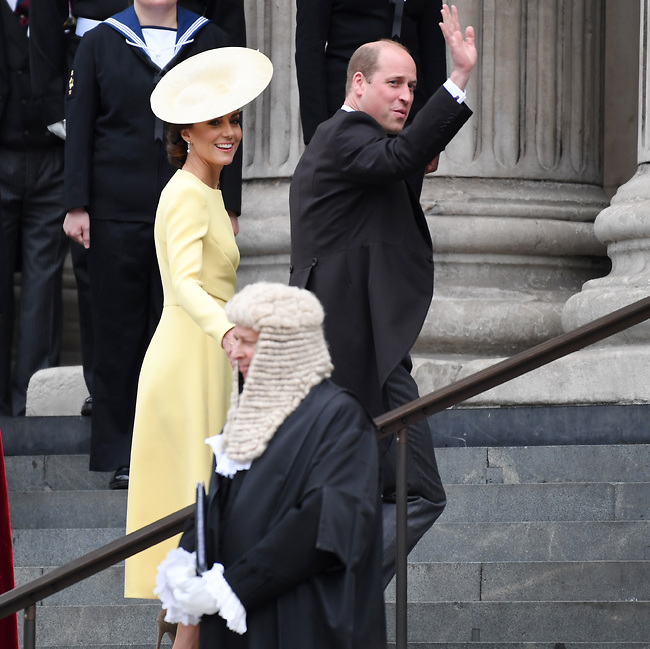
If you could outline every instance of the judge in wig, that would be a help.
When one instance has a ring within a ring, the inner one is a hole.
[[[324,313],[316,297],[308,291],[276,284],[260,283],[247,286],[226,305],[226,314],[235,325],[233,346],[229,353],[243,388],[234,392],[223,433],[208,440],[214,454],[213,472],[206,509],[207,571],[197,574],[196,548],[197,544],[196,520],[189,523],[179,548],[171,551],[158,569],[157,590],[170,622],[180,622],[175,647],[271,649],[306,647],[313,649],[379,649],[386,644],[381,565],[381,529],[378,452],[373,422],[355,397],[329,380],[332,367],[322,328]]]

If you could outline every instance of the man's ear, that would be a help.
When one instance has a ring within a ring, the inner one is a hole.
[[[366,79],[363,73],[358,71],[353,75],[352,84],[352,89],[355,95],[360,96],[363,94],[364,86],[366,82]]]

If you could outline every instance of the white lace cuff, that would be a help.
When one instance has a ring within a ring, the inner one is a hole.
[[[225,477],[231,478],[239,471],[249,470],[252,462],[241,463],[232,459],[222,451],[222,447],[223,437],[221,433],[210,437],[204,441],[211,447],[215,456],[216,464],[215,472]]]
[[[228,628],[233,631],[241,635],[247,631],[246,620],[246,613],[245,609],[240,601],[233,591],[223,575],[223,566],[220,564],[215,564],[212,568],[203,574],[202,577],[206,582],[206,587],[217,603],[218,613],[226,622]]]
[[[156,577],[156,586],[153,591],[161,600],[162,608],[166,610],[165,621],[172,623],[181,623],[185,625],[198,625],[200,617],[186,613],[174,595],[174,591],[192,578],[196,578],[196,554],[188,552],[182,548],[175,548],[170,550],[166,557],[158,566]]]
[[[171,623],[181,623],[187,625],[197,625],[202,615],[218,613],[226,622],[229,629],[239,634],[246,633],[246,612],[243,606],[223,576],[223,564],[215,564],[199,578],[196,574],[196,555],[181,548],[176,548],[171,550],[158,567],[154,592],[160,599],[163,607],[166,611],[165,620]]]

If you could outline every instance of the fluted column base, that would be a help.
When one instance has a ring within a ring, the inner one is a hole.
[[[538,406],[621,404],[641,404],[650,403],[650,383],[647,379],[650,362],[650,346],[612,345],[605,348],[590,347],[572,354],[466,401],[459,405],[463,407]],[[454,360],[442,360],[419,357],[414,361],[414,375],[419,386],[421,394],[426,394],[491,366],[504,359]]]
[[[593,219],[606,204],[602,189],[593,185],[540,181],[442,177],[426,181],[422,201],[434,241],[434,299],[414,352],[431,357],[499,357],[511,355],[561,333],[561,314],[565,303],[587,280],[604,274],[610,268],[604,247],[593,234]]]
[[[599,239],[607,244],[607,250],[612,262],[612,270],[608,276],[588,281],[581,291],[568,300],[562,315],[563,329],[568,331],[650,295],[650,164],[642,164],[632,179],[620,188],[612,200],[611,205],[600,213],[595,224],[595,232]],[[647,321],[600,342],[599,346],[619,345],[627,343],[650,348],[650,322]]]

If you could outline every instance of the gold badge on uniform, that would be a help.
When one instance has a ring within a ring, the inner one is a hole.
[[[68,85],[69,91],[68,89],[68,94],[71,95],[72,93],[73,88],[74,84],[74,70],[72,70],[70,74],[70,76]]]

